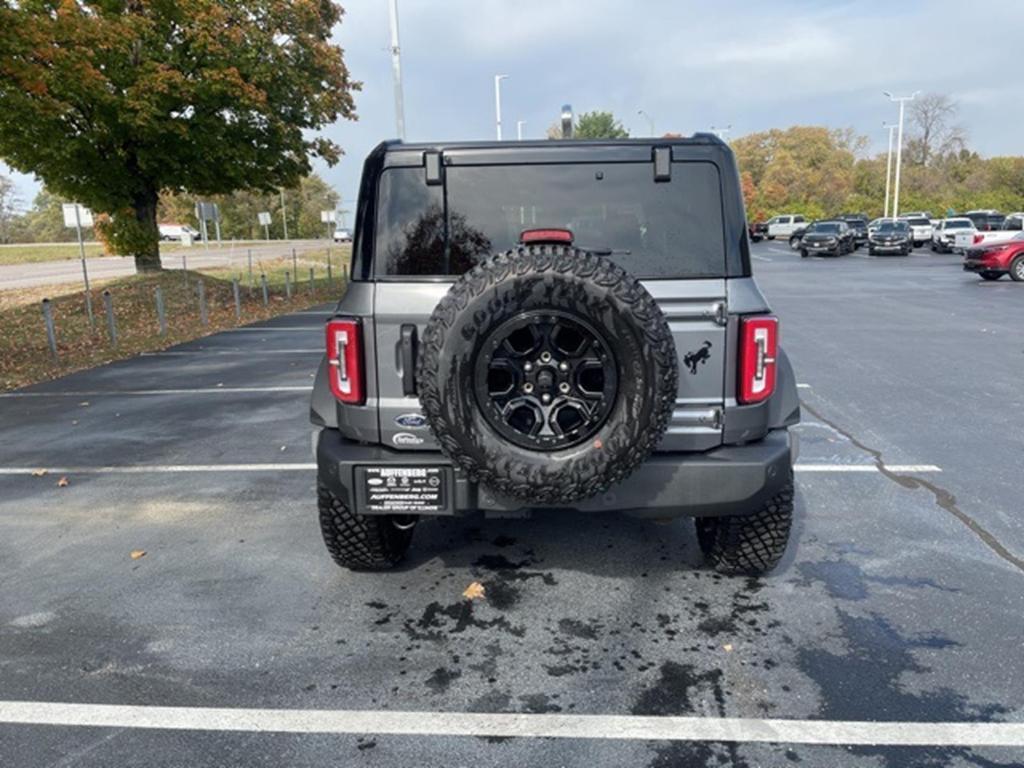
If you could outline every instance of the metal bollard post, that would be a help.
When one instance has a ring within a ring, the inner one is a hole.
[[[332,286],[332,267],[330,254],[330,250],[328,250],[327,261],[327,278],[328,286]]]
[[[112,296],[109,290],[104,290],[102,295],[106,313],[110,341],[112,346],[116,348],[118,340],[116,323],[112,301]]]
[[[263,299],[263,303],[265,307],[269,304],[268,288],[266,276],[265,274],[261,274],[262,295]]]
[[[234,279],[232,282],[233,294],[235,307],[236,321],[240,322],[241,316],[241,305],[239,283],[239,279]]]
[[[201,280],[197,281],[198,289],[198,294],[200,314],[200,320],[202,325],[208,325],[208,319],[207,310],[204,281]]]
[[[296,250],[293,246],[292,250],[293,268],[293,274],[295,274],[297,279],[297,263]]]
[[[56,340],[54,323],[52,315],[51,302],[47,297],[42,300],[42,313],[44,318],[48,343],[55,364],[59,364],[59,359]]]
[[[309,271],[309,293],[311,297],[315,294],[314,279],[314,268],[310,266]]]
[[[250,294],[254,285],[253,270],[252,253],[251,249],[247,249],[248,267],[248,278]]]
[[[164,336],[167,332],[166,315],[163,295],[161,286],[157,286],[155,290],[155,298],[159,329],[159,335]]]
[[[289,301],[292,295],[290,274],[287,270],[285,273],[285,284],[286,297]]]

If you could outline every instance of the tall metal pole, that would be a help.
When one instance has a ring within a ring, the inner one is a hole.
[[[653,119],[644,109],[639,109],[637,114],[643,117],[647,120],[649,127],[649,136],[655,136],[655,128]]]
[[[501,105],[501,94],[500,85],[502,80],[507,78],[507,75],[500,74],[494,76],[495,100],[496,124],[496,136],[498,141],[502,140],[502,128]]]
[[[527,123],[523,120],[517,120],[517,140],[521,141],[523,138],[523,126]]]
[[[280,196],[282,212],[283,230],[283,234],[284,240],[288,240],[287,217],[284,192],[283,187],[280,190]]]
[[[883,218],[889,218],[889,207],[891,184],[892,154],[893,144],[893,131],[897,126],[883,123],[883,127],[888,130],[888,143],[887,166],[885,195],[884,210]]]
[[[914,99],[920,91],[916,91],[909,96],[897,97],[888,92],[883,92],[890,100],[899,103],[899,118],[897,134],[897,147],[894,188],[894,195],[892,217],[895,218],[899,216],[899,202],[902,146],[903,128],[905,107],[905,103]]]
[[[398,9],[397,0],[390,0],[389,7],[390,36],[391,40],[390,50],[391,54],[394,84],[395,113],[397,136],[400,140],[405,140],[405,126],[403,88],[402,83],[398,20]]]

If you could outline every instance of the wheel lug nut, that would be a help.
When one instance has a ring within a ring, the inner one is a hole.
[[[543,351],[540,357],[542,363],[546,363],[551,362],[552,357],[549,351]]]
[[[525,393],[530,393],[532,392],[534,387],[532,383],[528,382],[524,384],[522,388]]]
[[[559,386],[559,390],[563,393],[568,393],[570,389],[570,385],[566,382],[562,382]]]
[[[565,372],[569,370],[569,364],[563,361],[559,363],[559,367],[558,365],[560,371]]]

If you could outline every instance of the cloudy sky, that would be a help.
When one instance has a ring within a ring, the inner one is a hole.
[[[730,139],[754,131],[803,123],[853,128],[872,139],[876,150],[884,150],[883,121],[896,119],[897,111],[881,92],[943,91],[956,100],[972,146],[984,155],[1024,154],[1024,79],[1021,75],[1024,6],[1017,0],[964,2],[911,0],[831,2],[804,0],[765,2],[640,0],[399,0],[407,134],[409,140],[493,138],[494,131],[493,75],[508,74],[502,90],[505,137],[515,136],[516,120],[526,120],[525,136],[542,137],[566,101],[578,112],[611,109],[632,133],[642,135],[650,130],[640,108],[653,117],[656,132],[693,132],[731,123]],[[344,21],[335,33],[354,77],[365,84],[356,101],[360,120],[332,125],[325,133],[345,148],[346,156],[335,168],[317,167],[351,208],[363,156],[379,141],[396,135],[388,33],[387,0],[349,0]],[[30,177],[16,177],[25,204],[37,188]]]

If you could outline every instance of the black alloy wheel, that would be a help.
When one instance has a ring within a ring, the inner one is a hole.
[[[475,392],[478,404],[491,427],[510,442],[530,450],[555,450],[572,446],[588,440],[601,428],[614,405],[618,387],[618,370],[608,342],[604,335],[582,319],[565,313],[540,310],[524,313],[497,327],[484,342],[478,354],[475,369]]]

